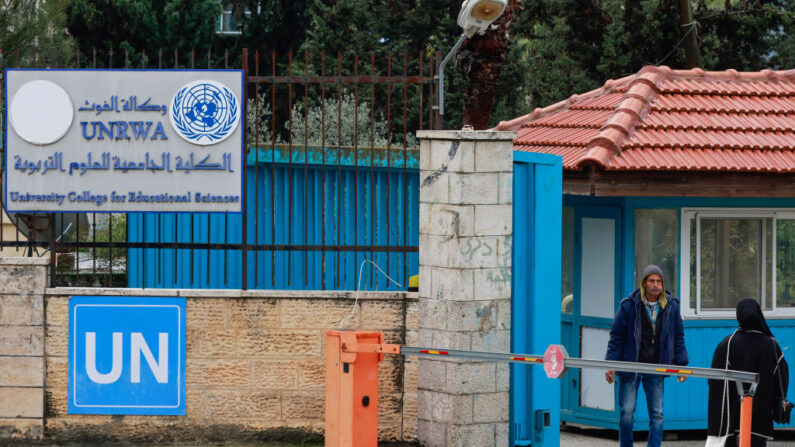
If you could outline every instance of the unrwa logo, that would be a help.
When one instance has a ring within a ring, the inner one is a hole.
[[[235,131],[240,119],[240,104],[234,93],[222,84],[211,80],[197,80],[184,85],[175,95],[171,103],[170,121],[177,134],[187,141],[199,145],[209,145],[218,143],[226,139]]]

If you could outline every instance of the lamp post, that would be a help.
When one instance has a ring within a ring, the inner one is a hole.
[[[458,16],[457,23],[464,31],[452,48],[443,59],[439,66],[438,83],[438,113],[443,120],[444,112],[444,70],[446,65],[465,40],[477,33],[482,34],[487,30],[490,25],[502,15],[506,8],[507,4],[507,0],[464,0]]]

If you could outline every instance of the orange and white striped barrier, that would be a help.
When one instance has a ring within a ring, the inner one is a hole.
[[[378,383],[378,363],[383,360],[385,354],[394,354],[433,357],[451,357],[525,364],[543,365],[548,378],[559,378],[570,368],[586,368],[666,375],[677,375],[734,381],[743,398],[741,410],[740,447],[750,447],[752,398],[759,380],[758,374],[741,371],[705,368],[677,368],[670,365],[649,364],[576,358],[569,357],[562,345],[551,345],[543,356],[522,354],[451,350],[411,347],[384,343],[383,333],[374,331],[341,331],[327,330],[326,335],[326,430],[325,447],[377,447]],[[742,384],[750,384],[749,391],[744,391]]]

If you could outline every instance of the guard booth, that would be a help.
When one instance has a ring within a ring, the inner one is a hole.
[[[555,298],[560,294],[561,275],[562,158],[553,155],[519,152],[514,152],[513,194],[514,202],[513,228],[514,232],[512,290],[511,352],[542,354],[550,344],[560,344],[561,325],[559,301]],[[556,446],[560,444],[560,380],[547,378],[542,367],[511,364],[510,421],[510,445]]]
[[[560,338],[571,357],[604,359],[612,320],[621,300],[639,287],[641,270],[650,263],[663,268],[666,289],[679,298],[691,367],[710,367],[715,346],[737,327],[735,305],[743,297],[756,297],[790,364],[795,333],[795,157],[795,135],[786,121],[795,111],[794,103],[781,100],[794,95],[793,70],[756,72],[681,70],[649,66],[625,78],[607,81],[603,86],[498,125],[496,131],[518,131],[514,151],[561,156],[563,165],[562,244],[556,248],[561,252],[561,288],[557,290],[557,309],[549,309],[540,325],[554,332],[552,318],[560,318]],[[618,430],[619,419],[616,386],[607,384],[602,370],[572,371],[561,379],[561,418],[566,421]],[[707,386],[702,380],[666,381],[664,396],[666,429],[705,429],[707,425]],[[648,430],[648,418],[644,393],[639,393],[634,430]],[[515,257],[522,253],[518,232]],[[534,326],[527,333],[535,335],[542,329]],[[524,280],[516,270],[515,285]],[[516,231],[525,230],[517,219]],[[792,401],[795,391],[791,387],[788,398]],[[517,289],[515,299],[523,296]]]

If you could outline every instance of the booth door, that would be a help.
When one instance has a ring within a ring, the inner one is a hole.
[[[609,332],[618,300],[619,287],[621,228],[620,209],[616,207],[578,207],[575,211],[575,249],[574,298],[571,331],[567,341],[572,356],[594,359],[604,359],[609,338]],[[603,420],[611,418],[615,409],[615,386],[606,383],[603,369],[572,370],[565,386],[569,387],[564,404],[576,420],[586,422],[590,419]]]

